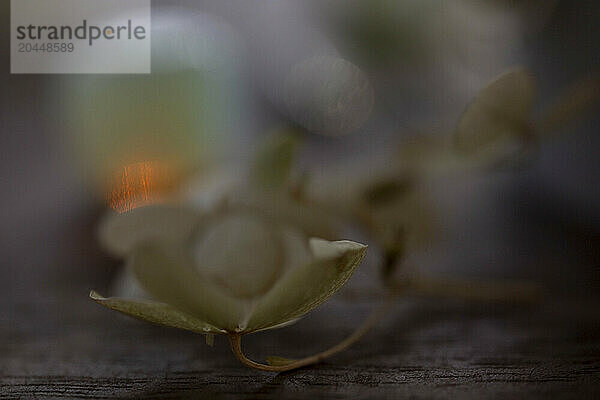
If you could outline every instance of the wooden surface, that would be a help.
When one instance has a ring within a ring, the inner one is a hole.
[[[453,398],[457,396],[480,399],[505,397],[600,398],[600,318],[595,300],[549,298],[542,304],[528,308],[416,298],[401,298],[382,324],[349,350],[319,365],[279,375],[247,369],[231,355],[225,338],[217,337],[213,348],[205,344],[203,336],[147,324],[111,312],[86,299],[87,282],[72,282],[65,290],[43,289],[20,296],[5,297],[0,314],[0,399],[25,398],[316,398]],[[294,326],[247,337],[245,344],[248,354],[258,360],[270,355],[298,357],[320,350],[345,336],[374,304],[350,302],[339,297]]]

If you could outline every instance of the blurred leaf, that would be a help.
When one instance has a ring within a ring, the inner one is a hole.
[[[517,69],[501,75],[481,90],[475,99],[468,107],[460,119],[454,134],[454,141],[456,149],[469,155],[474,154],[484,154],[492,158],[497,151],[503,154],[506,143],[519,142],[531,135],[530,116],[536,91],[535,80],[531,73],[523,69]]]
[[[398,163],[399,167],[403,172],[413,176],[428,175],[438,176],[442,174],[453,173],[465,170],[470,167],[470,164],[466,163],[464,157],[458,155],[448,137],[439,135],[437,136],[420,134],[414,136],[409,139],[402,142],[398,150]]]
[[[539,122],[538,129],[540,135],[544,136],[552,133],[579,118],[597,101],[600,94],[600,71],[591,76],[576,82],[567,88],[557,99],[545,113]]]
[[[396,200],[407,194],[412,187],[412,182],[408,179],[390,179],[373,183],[366,188],[363,194],[363,199],[365,203],[372,207],[376,207],[379,205],[391,202]]]
[[[261,150],[257,153],[251,173],[252,179],[257,183],[266,188],[280,188],[285,184],[289,177],[292,165],[300,142],[298,136],[288,131],[286,132],[279,132],[269,137],[264,144]]]
[[[439,230],[436,214],[436,209],[431,202],[426,191],[419,188],[411,191],[396,201],[384,204],[372,209],[369,216],[371,225],[372,234],[384,251],[401,255],[406,251],[412,251],[429,246]]]

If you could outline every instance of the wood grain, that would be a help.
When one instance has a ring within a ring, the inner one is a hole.
[[[553,300],[528,308],[412,298],[403,298],[382,324],[349,350],[319,365],[278,375],[251,370],[239,364],[230,353],[225,338],[218,337],[213,348],[206,346],[203,336],[147,324],[112,313],[87,300],[84,288],[78,293],[71,287],[65,292],[32,297],[14,296],[6,299],[1,313],[0,342],[0,399],[43,398],[221,398],[228,399],[251,398],[438,398],[492,398],[507,397],[598,398],[600,394],[600,318],[593,301]],[[257,359],[270,355],[297,357],[321,350],[345,336],[374,304],[349,302],[338,298],[294,326],[249,336],[246,340],[249,355]]]

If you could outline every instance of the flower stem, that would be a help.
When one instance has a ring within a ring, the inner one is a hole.
[[[331,356],[344,350],[360,339],[385,316],[388,310],[394,302],[394,299],[400,291],[393,291],[365,320],[351,335],[332,347],[324,351],[299,360],[290,360],[289,363],[281,365],[269,365],[256,362],[246,357],[242,350],[241,343],[242,335],[233,333],[229,334],[230,345],[233,353],[238,359],[241,362],[246,366],[260,370],[274,372],[280,372],[287,371],[303,367],[317,363]]]

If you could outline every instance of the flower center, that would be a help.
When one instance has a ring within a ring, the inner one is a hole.
[[[192,250],[198,271],[207,278],[228,290],[230,294],[236,297],[250,298],[265,293],[273,284],[279,276],[282,266],[284,257],[280,240],[276,235],[275,229],[262,219],[256,216],[233,214],[221,218],[201,230],[193,245]]]

